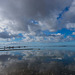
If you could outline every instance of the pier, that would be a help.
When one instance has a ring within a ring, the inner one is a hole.
[[[5,47],[0,48],[0,51],[8,51],[21,50],[41,50],[38,48],[29,48],[33,46],[7,46],[9,47],[3,46]]]

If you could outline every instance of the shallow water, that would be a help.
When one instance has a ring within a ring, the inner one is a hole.
[[[75,53],[74,48],[75,50],[74,46],[73,48],[74,49],[70,48],[69,49],[64,47],[64,48],[59,47],[58,49],[56,46],[56,49],[52,49],[51,46],[49,50],[46,46],[47,49],[40,48],[42,49],[40,50],[25,50],[9,51],[1,51],[0,54],[0,75],[75,75]]]

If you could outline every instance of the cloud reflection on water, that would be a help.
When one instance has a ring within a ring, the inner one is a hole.
[[[66,75],[70,75],[70,74],[74,75],[75,73],[75,52],[73,51],[61,50],[63,51],[57,50],[43,50],[37,51],[31,50],[33,51],[14,51],[10,52],[12,51],[4,52],[0,52],[0,75],[53,75],[51,74],[56,75],[65,75],[66,72]]]

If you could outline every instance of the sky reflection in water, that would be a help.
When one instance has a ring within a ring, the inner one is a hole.
[[[73,50],[67,50],[67,48],[66,48],[62,50],[61,49],[60,47],[58,51],[57,49],[55,50],[51,50],[53,49],[47,50],[48,49],[44,50],[29,50],[13,51],[8,51],[0,52],[0,75],[22,75],[20,74],[25,75],[68,75],[72,74],[70,75],[75,75],[75,51]]]

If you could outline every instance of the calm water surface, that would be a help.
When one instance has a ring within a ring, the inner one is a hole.
[[[0,51],[0,75],[75,75],[75,47],[36,47],[41,49],[39,50],[37,50],[34,46],[34,50],[25,50],[9,51]]]

